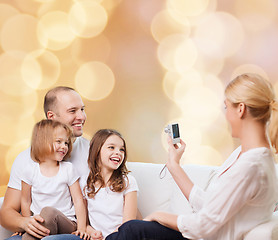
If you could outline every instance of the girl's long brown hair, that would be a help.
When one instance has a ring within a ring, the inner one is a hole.
[[[125,141],[119,132],[115,130],[111,129],[102,129],[97,131],[90,142],[90,146],[88,160],[88,164],[90,171],[89,175],[87,179],[87,185],[85,186],[87,197],[93,198],[101,188],[105,186],[105,183],[101,174],[101,165],[100,152],[102,147],[105,142],[110,136],[115,135],[119,137],[123,140],[125,152],[123,161],[118,169],[114,170],[113,174],[109,180],[108,184],[111,190],[115,192],[123,192],[126,188],[125,180],[127,175],[129,171],[127,169],[126,164],[127,156],[126,145]],[[96,189],[95,184],[98,183],[99,187]]]

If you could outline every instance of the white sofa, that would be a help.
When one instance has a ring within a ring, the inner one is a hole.
[[[138,207],[143,217],[144,217],[154,211],[165,211],[178,214],[191,212],[191,208],[187,201],[178,188],[167,170],[165,177],[161,179],[159,174],[164,165],[162,164],[157,164],[133,162],[128,162],[128,169],[131,170],[132,174],[136,179],[139,186],[140,193],[139,191]],[[244,240],[278,240],[278,212],[273,214],[273,218],[268,222],[260,225],[253,229],[245,236]],[[212,166],[190,165],[182,166],[193,182],[197,184],[201,187],[205,188],[212,173],[217,167]],[[10,232],[0,226],[0,240],[2,240],[11,235]],[[3,197],[0,200],[0,204],[2,204]],[[278,173],[278,164],[276,167]]]

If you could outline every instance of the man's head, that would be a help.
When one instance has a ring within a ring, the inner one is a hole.
[[[83,102],[80,96],[74,89],[69,87],[59,86],[49,90],[45,96],[44,103],[44,111],[47,119],[51,119],[59,121],[71,127],[72,128],[74,137],[80,137],[83,133],[83,126],[86,120],[86,116]]]

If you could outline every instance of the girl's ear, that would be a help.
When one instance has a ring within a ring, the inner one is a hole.
[[[238,107],[237,111],[240,118],[243,118],[244,114],[246,111],[246,105],[243,103],[239,103],[237,109]]]

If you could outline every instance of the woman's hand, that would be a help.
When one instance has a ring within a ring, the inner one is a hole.
[[[172,214],[164,212],[156,212],[152,213],[142,220],[149,221],[155,221],[162,225],[175,230],[179,231],[177,225],[177,215]]]
[[[168,149],[168,158],[167,165],[179,164],[179,162],[184,152],[186,144],[180,138],[180,147],[176,144],[173,145],[172,140],[170,136],[168,136],[167,140],[169,148]]]

